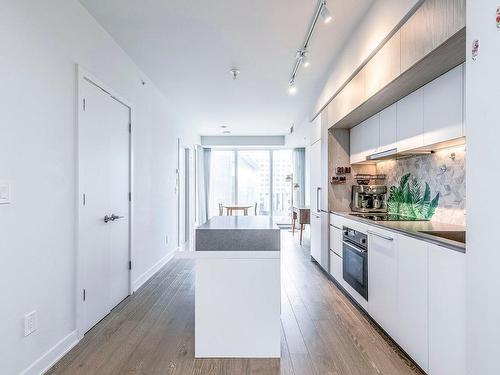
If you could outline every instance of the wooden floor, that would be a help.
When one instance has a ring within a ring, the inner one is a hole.
[[[194,261],[190,259],[175,259],[170,262],[134,295],[124,301],[108,316],[85,335],[84,339],[47,373],[51,374],[184,374],[188,375],[195,374],[282,374],[389,375],[422,374],[403,354],[383,336],[371,322],[353,306],[350,302],[310,259],[306,240],[301,248],[286,230],[282,233],[282,359],[232,359],[194,360]]]

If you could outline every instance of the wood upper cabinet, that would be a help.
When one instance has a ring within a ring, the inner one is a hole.
[[[367,64],[364,69],[365,73],[365,94],[368,99],[377,93],[388,84],[398,77],[401,72],[401,57],[400,59],[401,48],[400,31],[398,31],[377,53]]]
[[[428,372],[428,245],[426,242],[401,235],[397,235],[398,247],[398,280],[397,284],[398,318],[397,334],[395,339],[398,343],[415,361],[427,374]]]
[[[361,70],[344,88],[335,99],[337,99],[335,105],[334,110],[338,117],[342,118],[344,117],[355,109],[364,102],[366,98],[365,91],[365,71]],[[330,124],[334,124],[334,122],[330,122]]]
[[[465,294],[466,288],[465,282],[466,274],[466,254],[454,251],[435,245],[429,245],[429,369],[428,374],[435,374],[466,375],[466,339],[465,335],[466,327],[466,298]]]
[[[326,111],[327,109],[329,123],[329,127],[333,126],[336,123],[342,118],[340,109],[338,96],[336,96],[328,105]]]
[[[401,28],[401,73],[410,68],[433,50],[439,46],[465,26],[465,0],[426,0],[415,13]]]
[[[393,104],[380,112],[379,136],[380,140],[379,145],[378,152],[382,152],[390,150],[397,148],[397,105]]]
[[[424,87],[424,145],[430,145],[458,138],[464,136],[463,99],[464,95],[463,86],[463,66],[460,65],[431,82]]]
[[[311,123],[310,136],[310,143],[311,145],[320,140],[321,139],[322,131],[321,116],[319,116]]]
[[[424,145],[423,99],[423,87],[397,102],[397,133],[398,151],[404,151],[414,149]]]

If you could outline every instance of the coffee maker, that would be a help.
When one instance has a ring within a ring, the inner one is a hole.
[[[356,212],[369,213],[387,213],[387,187],[384,185],[354,185],[352,188],[351,210]]]

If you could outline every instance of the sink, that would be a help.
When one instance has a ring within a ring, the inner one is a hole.
[[[458,242],[463,243],[465,244],[466,240],[466,232],[464,231],[420,231],[420,233],[428,234],[434,236],[440,237],[446,239]]]

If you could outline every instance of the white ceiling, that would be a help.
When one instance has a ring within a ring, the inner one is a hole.
[[[294,96],[288,95],[287,87],[296,52],[300,46],[316,6],[316,0],[85,0],[79,0],[162,91],[175,109],[180,112],[188,125],[196,127],[202,135],[221,134],[221,125],[227,125],[234,135],[278,135],[287,133],[292,123],[298,123],[310,116],[327,74],[352,30],[374,0],[329,0],[328,5],[334,20],[327,25],[319,23],[309,48],[311,67],[300,71],[297,80],[298,93]],[[235,67],[242,71],[237,81],[232,81],[228,70]]]

